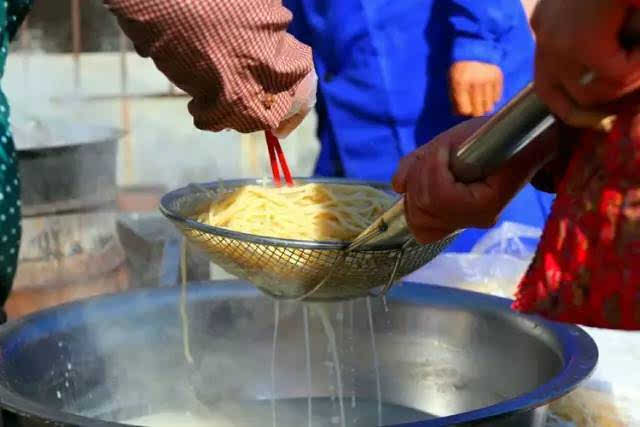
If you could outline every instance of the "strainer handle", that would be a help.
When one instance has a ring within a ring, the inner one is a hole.
[[[466,141],[460,146],[451,159],[451,170],[456,179],[462,182],[473,182],[483,179],[526,146],[537,136],[554,123],[555,120],[533,91],[533,86],[529,85]],[[404,196],[356,238],[349,246],[348,250],[355,250],[367,245],[400,245],[412,237],[407,224],[404,209]]]
[[[458,181],[467,183],[474,182],[484,179],[523,149],[532,141],[554,123],[555,119],[533,90],[533,84],[530,84],[505,106],[492,117],[477,131],[459,147],[451,159],[451,171]]]
[[[473,182],[483,179],[526,146],[541,133],[556,121],[532,90],[533,86],[529,85],[460,146],[451,159],[451,170],[456,179],[462,182]],[[404,212],[404,197],[399,201],[356,238],[349,246],[349,250],[354,250],[366,245],[399,245],[411,238]]]

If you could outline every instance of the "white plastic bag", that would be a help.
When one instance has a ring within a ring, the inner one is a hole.
[[[525,272],[533,256],[538,241],[541,235],[541,229],[511,222],[505,222],[498,227],[490,231],[480,240],[476,244],[469,253],[446,253],[442,254],[421,269],[406,277],[407,281],[460,288],[507,297],[511,297],[520,279]]]
[[[640,332],[617,331],[589,328],[584,328],[597,343],[600,353],[598,366],[593,376],[578,390],[552,406],[558,415],[572,414],[570,422],[552,415],[549,420],[548,427],[555,426],[597,427],[602,426],[640,426],[640,340]],[[404,279],[413,282],[460,288],[504,297],[512,298],[518,284],[530,263],[541,235],[541,229],[511,222],[505,222],[487,233],[473,248],[470,253],[444,253],[416,272]]]

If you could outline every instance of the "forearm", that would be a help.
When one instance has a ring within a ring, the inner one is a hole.
[[[300,43],[285,31],[292,17],[290,12],[282,6],[280,1],[266,0],[237,0],[231,3],[222,0],[104,0],[105,5],[117,16],[120,26],[133,42],[137,52],[142,56],[152,58],[157,67],[176,85],[193,97],[188,106],[197,128],[215,131],[229,128],[244,132],[276,128],[289,109],[295,90],[300,82],[313,68],[310,48]]]

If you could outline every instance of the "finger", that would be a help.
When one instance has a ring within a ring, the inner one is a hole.
[[[470,93],[472,108],[472,114],[475,118],[484,115],[484,101],[483,84],[472,84],[470,89]]]
[[[504,78],[502,73],[500,70],[499,77],[493,82],[494,98],[494,103],[498,103],[502,99],[503,91],[503,84]]]
[[[448,193],[448,189],[456,183],[449,170],[449,152],[463,142],[486,122],[486,118],[468,120],[440,134],[429,143],[424,146],[417,157],[420,161],[406,161],[408,171],[405,180],[405,188],[407,195],[419,211],[435,215],[432,209],[437,208],[438,204],[432,204],[431,191]],[[455,197],[454,201],[446,200],[449,204],[455,205]]]
[[[542,135],[540,140],[535,144],[531,144],[519,153],[502,168],[490,176],[485,180],[486,187],[482,187],[476,188],[472,186],[472,191],[476,191],[481,194],[477,197],[496,197],[493,201],[497,206],[505,206],[521,189],[530,180],[540,167],[544,165],[555,156],[558,142],[557,140],[563,128],[559,126],[554,126]],[[488,195],[484,195],[487,186],[490,190]],[[491,212],[488,214],[495,214],[495,212]]]
[[[282,139],[286,138],[289,134],[299,126],[306,116],[309,111],[308,109],[304,109],[304,110],[286,119],[281,122],[278,128],[272,131],[274,135],[278,138]]]
[[[493,109],[495,102],[494,81],[490,81],[483,85],[483,99],[484,103],[483,108],[483,115],[489,113]]]
[[[405,214],[410,231],[417,241],[423,244],[434,242],[443,238],[455,230],[447,217],[444,221],[437,213],[433,214],[420,208],[419,204],[416,201],[416,196],[420,196],[423,200],[429,197],[424,194],[425,189],[428,193],[428,188],[424,189],[417,185],[418,181],[418,177],[414,176],[409,179],[408,191],[405,197]]]
[[[584,65],[598,74],[601,78],[612,80],[624,84],[628,84],[640,77],[640,52],[636,49],[630,52],[624,49],[619,43],[617,38],[602,42],[606,44],[597,50],[593,49],[585,49]]]
[[[539,0],[536,4],[533,10],[530,20],[530,25],[537,37],[540,30],[544,20],[542,16],[545,10],[543,3],[546,3],[546,0]]]
[[[450,228],[458,228],[464,226],[476,224],[476,220],[483,224],[485,220],[481,212],[483,204],[487,197],[476,199],[467,185],[457,182],[449,168],[452,146],[448,144],[438,144],[432,153],[430,158],[425,161],[424,171],[416,181],[418,185],[418,193],[416,199],[416,205],[424,212],[444,219]],[[470,216],[470,212],[475,213]]]
[[[470,116],[472,113],[472,108],[471,101],[468,90],[467,86],[462,84],[452,83],[452,95],[454,106],[455,112],[460,115],[465,116]]]
[[[609,79],[598,76],[592,81],[586,84],[581,81],[587,70],[585,67],[575,63],[563,63],[562,85],[567,93],[578,106],[585,107],[591,107],[609,102],[622,97],[634,91],[640,87],[640,78],[624,82]]]
[[[534,87],[536,93],[545,104],[549,107],[552,112],[562,120],[566,121],[575,107],[574,103],[571,100],[561,88],[561,81],[557,76],[557,72],[552,55],[547,54],[540,48],[536,50],[535,60]]]
[[[400,161],[398,168],[395,173],[392,179],[392,187],[394,191],[398,193],[403,194],[407,191],[407,177],[409,173],[414,166],[417,161],[422,160],[424,154],[419,149],[414,152],[408,155],[403,157]]]

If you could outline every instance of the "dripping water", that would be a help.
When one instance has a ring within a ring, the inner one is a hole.
[[[306,360],[307,382],[307,391],[308,420],[308,427],[312,427],[312,386],[311,363],[310,338],[309,332],[308,309],[307,305],[303,305],[303,318],[304,330],[305,342]]]
[[[279,301],[274,301],[274,327],[272,348],[271,369],[271,397],[272,417],[272,421],[273,427],[277,427],[277,413],[275,391],[275,371],[277,342],[279,322]]]
[[[346,422],[343,398],[343,386],[340,365],[336,343],[335,331],[332,326],[326,305],[316,304],[314,306],[322,322],[328,341],[330,350],[333,356],[333,363],[335,368],[337,381],[337,391],[339,404],[340,414],[339,420],[342,427],[346,427]]]
[[[381,396],[381,392],[380,375],[375,336],[373,325],[371,303],[371,298],[366,299],[368,319],[372,349],[373,356],[376,381],[377,413],[378,411],[378,425],[382,425],[382,415]]]

